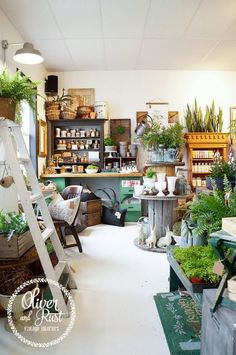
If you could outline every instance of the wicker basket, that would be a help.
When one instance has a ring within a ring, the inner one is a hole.
[[[58,120],[60,119],[61,111],[59,110],[50,110],[46,111],[46,116],[48,120]]]
[[[76,117],[76,112],[68,110],[63,110],[61,114],[62,119],[75,119]]]

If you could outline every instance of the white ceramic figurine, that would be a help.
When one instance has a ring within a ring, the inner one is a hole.
[[[171,245],[172,239],[172,238],[174,235],[175,234],[171,231],[170,230],[168,225],[165,229],[166,230],[166,234],[165,237],[162,237],[158,240],[157,245],[160,249],[161,248]]]
[[[156,243],[157,239],[156,234],[156,226],[154,226],[149,237],[146,240],[146,245],[150,248],[156,248]]]

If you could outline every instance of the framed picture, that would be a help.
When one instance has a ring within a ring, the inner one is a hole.
[[[47,124],[45,120],[39,119],[38,122],[38,156],[41,157],[46,157],[47,155]]]
[[[147,117],[148,111],[136,111],[136,122],[138,125],[141,121],[145,121],[145,122],[147,121]]]
[[[172,124],[179,123],[179,112],[177,111],[168,111],[168,124]]]
[[[230,136],[231,140],[235,140],[236,136],[236,106],[231,106],[230,109]]]
[[[95,89],[93,88],[70,88],[72,89],[68,89],[68,94],[72,96],[73,104],[72,102],[71,108],[77,111],[77,107],[80,106],[94,106],[95,102]]]

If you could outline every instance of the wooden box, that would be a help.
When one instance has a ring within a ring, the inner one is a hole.
[[[111,137],[115,140],[118,145],[120,141],[127,141],[130,145],[131,139],[131,119],[111,119],[110,122],[110,133]],[[123,129],[123,133],[122,131]]]
[[[87,223],[88,228],[90,226],[96,225],[101,223],[101,214],[102,216],[101,210],[100,212],[86,213],[85,215]]]
[[[8,241],[7,237],[0,235],[0,260],[4,260],[6,259],[11,260],[18,259],[28,251],[34,244],[30,231],[26,231],[26,232],[19,236],[13,235],[10,241]]]
[[[86,218],[87,226],[91,226],[102,223],[101,222],[102,208],[102,203],[101,199],[97,199],[93,200],[90,200],[85,202],[81,202],[80,205],[80,210]]]

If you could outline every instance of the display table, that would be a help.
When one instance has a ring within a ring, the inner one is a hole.
[[[169,226],[170,230],[175,222],[176,218],[176,208],[178,199],[186,199],[190,197],[190,195],[178,195],[167,197],[169,196],[145,195],[141,195],[136,198],[143,200],[148,201],[148,216],[150,220],[150,225],[152,229],[156,225],[157,238],[164,237],[166,233],[165,227]]]

